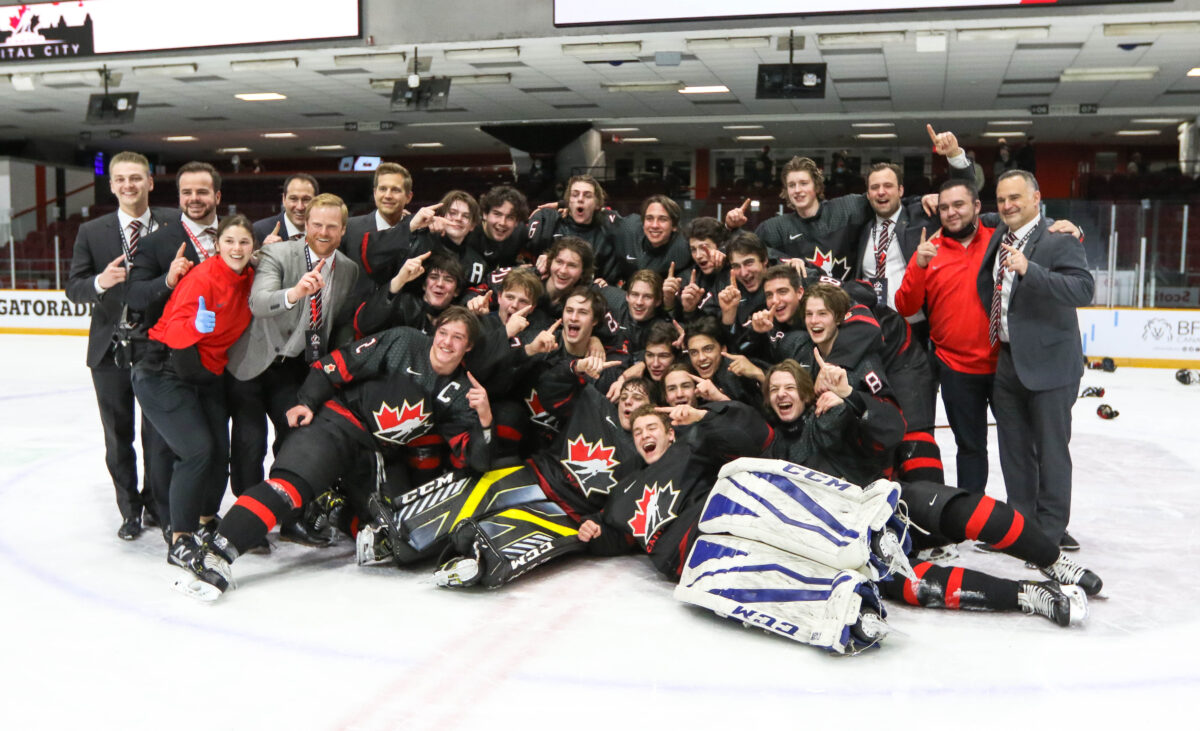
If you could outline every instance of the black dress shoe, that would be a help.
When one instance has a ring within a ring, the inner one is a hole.
[[[282,523],[280,527],[280,540],[313,547],[328,547],[333,542],[327,537],[309,530],[302,521]]]
[[[137,516],[125,519],[117,533],[118,537],[124,540],[131,541],[136,539],[142,532],[142,526],[140,516]]]
[[[142,516],[142,524],[148,528],[159,527],[160,524],[153,508],[145,505]]]
[[[1072,552],[1080,550],[1080,543],[1067,533],[1065,531],[1059,542],[1059,548],[1063,551],[1070,551]]]

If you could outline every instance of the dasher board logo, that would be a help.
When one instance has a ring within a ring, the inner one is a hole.
[[[41,61],[94,55],[94,35],[91,14],[80,10],[86,3],[79,1],[75,3],[48,3],[0,8],[0,61]]]
[[[1142,336],[1142,340],[1152,340],[1156,341],[1165,340],[1169,343],[1173,338],[1172,327],[1170,322],[1162,318],[1154,318],[1146,322]]]

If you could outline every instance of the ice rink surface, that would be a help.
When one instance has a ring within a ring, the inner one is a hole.
[[[1040,617],[916,609],[890,604],[891,635],[882,647],[856,657],[836,657],[681,604],[644,557],[563,559],[497,591],[450,591],[433,586],[431,568],[356,567],[350,539],[321,551],[273,541],[272,556],[246,556],[233,566],[238,587],[212,606],[195,602],[168,588],[176,574],[156,529],[129,543],[116,538],[119,522],[81,337],[2,335],[1,339],[0,586],[2,602],[0,728],[408,729],[552,727],[585,728],[795,728],[838,721],[851,727],[1076,729],[1195,722],[1191,694],[1200,691],[1200,584],[1197,580],[1200,450],[1194,425],[1200,386],[1181,386],[1169,370],[1123,368],[1112,374],[1089,370],[1082,383],[1107,388],[1104,399],[1080,399],[1074,413],[1075,490],[1071,532],[1084,546],[1077,559],[1100,574],[1106,586],[1085,627],[1063,629]],[[964,543],[958,564],[1012,578],[1040,578],[1014,558],[977,553]],[[936,432],[952,484],[954,445],[948,428]],[[992,431],[990,496],[1004,497]],[[1101,402],[1117,408],[1120,418],[1104,422],[1094,413]]]

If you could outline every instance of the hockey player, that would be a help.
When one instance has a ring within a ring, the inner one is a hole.
[[[896,578],[881,585],[885,596],[919,606],[993,610],[1016,609],[1045,616],[1063,627],[1086,616],[1086,600],[1068,585],[1075,585],[1087,595],[1097,595],[1103,584],[1096,574],[1074,563],[1050,540],[1005,503],[939,483],[927,482],[901,482],[901,497],[907,504],[907,520],[921,531],[911,532],[913,555],[921,549],[969,539],[986,541],[1001,551],[1035,565],[1051,582],[1010,581],[967,569],[938,566],[924,561],[914,565],[916,580]],[[816,386],[806,370],[794,361],[787,360],[770,368],[763,396],[776,424],[774,440],[762,455],[810,467],[835,476],[845,477],[837,451],[842,443],[859,439],[859,434],[870,428],[871,417],[857,402],[863,399],[848,385],[846,370],[822,360]],[[851,482],[868,485],[883,472],[877,465],[873,474],[862,473]]]
[[[701,217],[693,220],[686,231],[692,263],[690,270],[681,276],[681,281],[688,281],[681,288],[676,309],[677,316],[684,320],[689,320],[699,315],[702,310],[707,314],[717,315],[720,311],[717,305],[716,294],[727,280],[725,245],[729,236],[728,231],[716,218]]]
[[[489,467],[492,417],[486,391],[460,365],[479,335],[478,319],[463,307],[450,307],[438,318],[433,339],[407,328],[397,328],[337,350],[315,362],[299,394],[299,403],[288,412],[289,423],[302,428],[285,442],[272,467],[269,479],[246,491],[226,513],[217,532],[188,566],[197,580],[175,585],[182,591],[207,600],[216,599],[230,584],[229,564],[251,547],[257,545],[277,522],[303,508],[318,492],[353,467],[365,450],[392,453],[434,434],[449,444],[452,464],[482,473]],[[365,496],[359,495],[357,505],[365,504]]]
[[[588,544],[588,551],[603,556],[627,552],[636,546],[649,555],[656,568],[671,579],[679,578],[683,562],[697,536],[696,524],[720,466],[730,459],[759,452],[771,440],[771,430],[748,405],[721,401],[700,409],[685,405],[670,407],[642,406],[632,413],[633,441],[646,467],[620,481],[610,494],[602,512],[589,516],[579,527],[579,540]],[[675,426],[693,424],[685,439],[676,440]]]
[[[689,264],[688,241],[678,232],[682,213],[679,204],[664,195],[653,195],[643,201],[638,216],[628,215],[620,221],[613,238],[615,249],[600,271],[603,278],[611,284],[627,280],[637,270],[652,270],[661,277],[667,276],[668,272],[681,271]]]
[[[482,225],[467,236],[466,244],[483,256],[489,268],[510,267],[516,264],[518,254],[527,237],[526,220],[529,216],[529,206],[525,195],[511,186],[496,186],[480,197],[479,204],[482,214]]]
[[[567,237],[579,238],[588,243],[597,256],[606,262],[613,251],[612,238],[620,218],[615,212],[605,207],[605,193],[599,182],[590,175],[576,175],[567,180],[565,210],[553,207],[540,209],[533,214],[528,223],[528,249],[535,257],[548,251],[556,240]]]
[[[478,228],[480,221],[480,207],[470,194],[460,190],[453,190],[444,195],[439,205],[420,209],[407,223],[412,235],[407,257],[413,257],[430,250],[441,255],[458,259],[463,272],[463,287],[477,288],[481,294],[487,275],[491,268],[480,252],[464,243],[470,233]]]
[[[601,331],[608,330],[609,346],[610,351],[640,359],[651,325],[663,319],[661,310],[662,300],[663,277],[653,270],[643,269],[635,272],[629,277],[623,290],[615,287],[603,287],[600,291],[605,299],[608,311],[605,317],[607,327],[601,326]],[[674,262],[669,273],[674,274]]]
[[[356,311],[353,319],[357,339],[394,327],[405,326],[417,329],[428,335],[432,334],[434,321],[454,300],[464,280],[462,266],[456,258],[431,251],[426,251],[408,259],[386,285],[378,287]],[[405,290],[405,286],[424,277],[421,297]]]

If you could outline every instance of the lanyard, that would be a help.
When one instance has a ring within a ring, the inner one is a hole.
[[[205,248],[201,244],[196,236],[192,232],[185,220],[184,222],[181,217],[181,224],[184,230],[194,247],[198,257],[201,263],[211,256]],[[215,240],[214,242],[214,250],[215,248]]]

